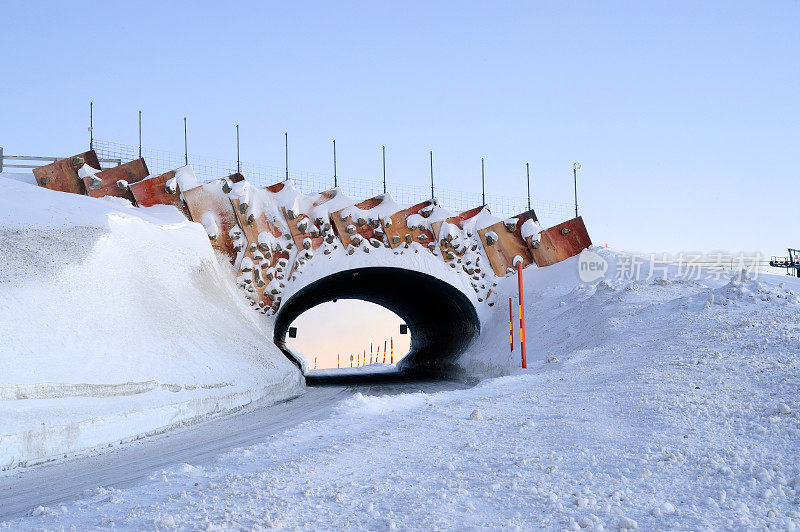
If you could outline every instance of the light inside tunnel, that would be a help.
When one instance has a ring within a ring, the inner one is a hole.
[[[367,267],[337,272],[310,283],[290,296],[281,306],[276,317],[274,332],[274,342],[291,360],[296,358],[287,345],[289,326],[300,316],[310,309],[327,302],[354,299],[370,302],[386,308],[398,316],[408,326],[411,337],[411,344],[407,355],[400,366],[404,371],[431,375],[442,374],[444,369],[453,358],[464,351],[480,331],[480,322],[475,308],[468,295],[446,281],[431,275],[408,269],[391,267]],[[346,362],[349,368],[349,354]]]
[[[384,356],[387,364],[392,361],[392,345],[394,353],[393,359],[395,364],[408,353],[411,343],[411,334],[400,335],[400,327],[404,322],[398,315],[382,306],[370,302],[353,299],[340,299],[320,304],[306,311],[295,319],[290,326],[296,328],[297,334],[296,338],[287,337],[286,346],[293,351],[303,354],[313,367],[316,359],[317,369],[337,368],[337,354],[340,366],[350,368],[352,358],[352,366],[365,366],[371,362],[383,364]]]

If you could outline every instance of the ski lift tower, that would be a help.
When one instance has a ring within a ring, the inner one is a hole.
[[[770,266],[787,269],[787,275],[793,275],[800,278],[800,250],[788,248],[789,257],[771,257]],[[791,273],[793,269],[795,273]]]

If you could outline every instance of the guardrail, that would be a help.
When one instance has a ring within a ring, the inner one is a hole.
[[[4,172],[4,168],[29,169],[36,168],[64,159],[64,157],[27,156],[17,155],[5,155],[2,147],[0,147],[0,172]],[[102,164],[117,166],[122,164],[122,158],[104,158],[98,160]],[[6,163],[7,160],[16,161],[20,161],[27,164]]]

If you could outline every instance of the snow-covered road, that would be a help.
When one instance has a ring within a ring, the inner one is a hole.
[[[76,499],[100,486],[120,489],[133,486],[145,480],[154,472],[178,464],[189,463],[195,465],[209,464],[218,456],[233,449],[262,442],[304,421],[328,417],[335,404],[357,393],[387,395],[424,390],[428,393],[464,387],[462,384],[450,381],[430,381],[411,379],[396,374],[353,375],[342,385],[335,384],[335,378],[328,376],[324,386],[310,387],[301,396],[276,404],[252,405],[234,414],[116,447],[87,457],[79,457],[26,469],[17,469],[0,474],[0,522],[22,516],[34,507],[60,504]]]

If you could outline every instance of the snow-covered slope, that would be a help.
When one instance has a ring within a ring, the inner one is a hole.
[[[0,467],[5,468],[129,438],[239,406],[265,397],[279,399],[298,392],[303,383],[299,372],[272,343],[270,322],[249,307],[234,283],[233,270],[215,256],[202,226],[187,221],[174,207],[133,208],[124,200],[101,200],[51,191],[0,177]]]
[[[10,528],[200,528],[393,529],[516,530],[796,530],[800,525],[800,399],[800,279],[765,275],[753,280],[728,272],[715,279],[682,280],[675,277],[634,280],[579,282],[574,259],[550,267],[525,272],[529,370],[486,381],[468,390],[375,397],[357,395],[341,403],[329,419],[307,422],[255,446],[234,450],[209,463],[180,464],[153,474],[148,482],[131,489],[100,489],[74,504],[36,509],[31,517],[1,525]],[[481,343],[465,355],[465,364],[500,372],[519,362],[507,354],[507,307],[500,308],[496,325],[485,328]],[[595,250],[612,262],[614,253]]]
[[[549,352],[571,353],[610,348],[643,335],[665,319],[661,331],[653,330],[656,344],[678,341],[689,332],[679,332],[709,329],[708,315],[721,308],[721,315],[733,319],[754,303],[760,312],[776,305],[783,311],[797,304],[800,280],[788,277],[764,274],[742,273],[700,270],[689,277],[675,266],[651,274],[649,265],[644,263],[635,276],[614,273],[624,256],[607,249],[593,247],[590,253],[608,262],[609,272],[603,278],[586,283],[580,280],[578,272],[580,256],[573,257],[557,265],[543,268],[530,267],[524,270],[526,314],[527,356],[529,363],[544,362]],[[482,334],[449,369],[450,374],[467,378],[505,375],[520,367],[517,277],[513,275],[503,279],[498,287],[498,303],[490,312],[482,311]],[[508,297],[513,299],[514,353],[509,351]]]

